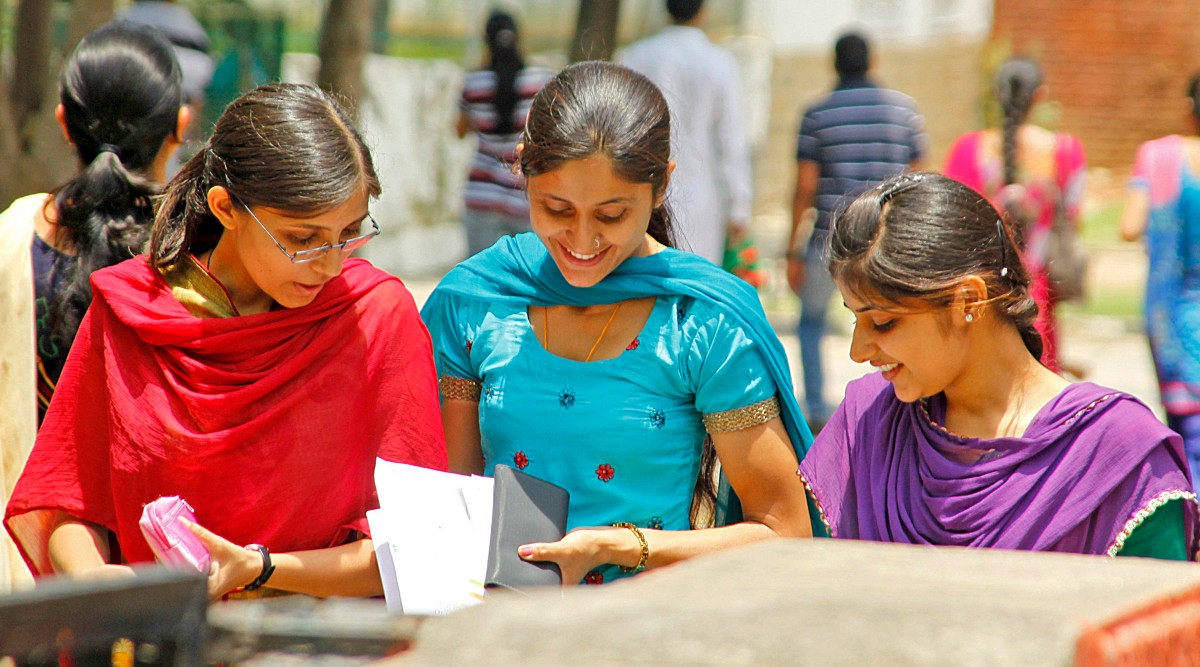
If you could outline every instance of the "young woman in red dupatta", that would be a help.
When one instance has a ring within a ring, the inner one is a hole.
[[[319,595],[378,595],[382,590],[364,513],[378,505],[372,477],[376,457],[445,470],[446,458],[429,337],[402,282],[348,255],[379,232],[367,204],[380,190],[369,153],[344,113],[316,87],[276,83],[250,92],[226,108],[208,143],[168,186],[154,225],[149,253],[93,275],[94,296],[32,454],[7,508],[5,522],[30,566],[40,574],[56,572],[78,576],[121,575],[132,564],[155,558],[137,526],[143,505],[163,495],[181,495],[196,511],[193,528],[211,552],[210,593],[217,596],[265,582],[273,589]],[[268,571],[266,554],[240,545],[265,545],[275,570]]]

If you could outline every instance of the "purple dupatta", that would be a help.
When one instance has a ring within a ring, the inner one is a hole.
[[[910,404],[900,401],[879,372],[848,384],[845,400],[817,438],[800,468],[833,537],[920,544],[967,546],[1114,555],[1137,524],[1139,510],[1155,508],[1168,500],[1183,499],[1188,553],[1197,553],[1198,514],[1180,437],[1156,419],[1148,407],[1129,395],[1089,383],[1072,384],[1039,411],[1023,436],[985,440],[959,437],[943,429],[944,396]]]

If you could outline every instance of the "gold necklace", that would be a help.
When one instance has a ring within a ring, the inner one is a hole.
[[[584,362],[590,362],[596,350],[601,342],[604,338],[621,306],[619,301],[614,307],[612,312],[608,320],[585,358]],[[543,345],[546,350],[550,352],[550,332],[548,316],[549,308],[543,306],[543,324],[544,338]]]

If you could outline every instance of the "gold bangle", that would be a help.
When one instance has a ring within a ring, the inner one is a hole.
[[[645,569],[650,554],[647,542],[644,535],[636,525],[628,522],[620,522],[612,524],[614,527],[627,528],[632,531],[639,543],[641,551],[639,559],[635,567],[618,566],[623,573],[639,573]]]

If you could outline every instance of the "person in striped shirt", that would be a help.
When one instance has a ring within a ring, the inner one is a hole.
[[[553,75],[549,70],[526,66],[518,46],[517,26],[513,16],[498,10],[490,15],[484,30],[489,54],[487,67],[467,73],[461,98],[457,131],[460,138],[473,131],[478,137],[478,148],[472,162],[465,193],[464,223],[467,235],[468,254],[473,255],[490,246],[503,236],[530,230],[529,209],[524,192],[524,179],[510,167],[516,162],[516,146],[523,130],[531,99]]]
[[[870,59],[868,42],[861,34],[847,33],[835,43],[835,67],[839,80],[834,90],[806,109],[800,125],[797,153],[797,175],[787,265],[788,285],[800,297],[801,313],[798,329],[800,346],[806,414],[814,430],[818,430],[833,412],[823,397],[824,378],[820,350],[827,310],[836,288],[824,263],[830,225],[836,211],[853,197],[906,170],[918,168],[927,146],[922,119],[911,97],[880,86],[868,74]],[[808,211],[815,208],[815,219]]]

